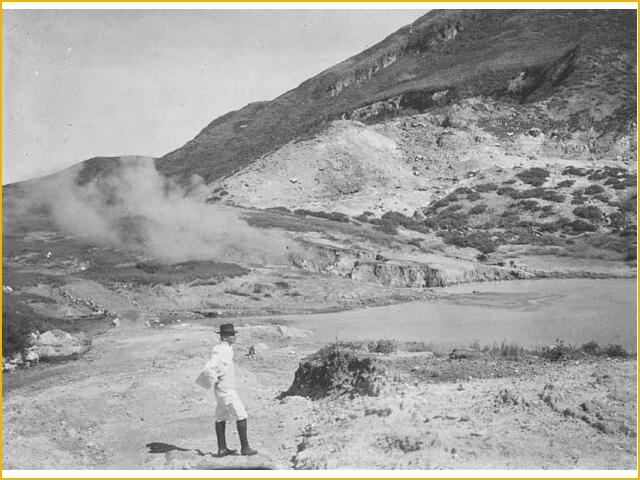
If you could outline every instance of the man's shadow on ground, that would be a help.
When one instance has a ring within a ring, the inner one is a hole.
[[[211,455],[218,458],[218,455],[211,452],[204,452],[199,449],[192,449],[180,447],[178,446],[160,442],[152,442],[145,445],[149,449],[149,453],[156,454],[165,454],[174,451],[192,451],[196,452],[199,456]]]
[[[197,453],[199,456],[203,457],[210,456],[214,458],[225,458],[229,459],[235,457],[239,460],[248,457],[243,457],[237,454],[235,455],[228,455],[222,456],[212,452],[204,452],[199,449],[193,449],[185,448],[175,445],[159,442],[152,442],[145,445],[149,449],[149,453],[156,454],[165,454],[174,451],[189,451]],[[243,470],[247,469],[254,470],[272,470],[273,466],[267,464],[259,463],[258,464],[245,466],[243,465],[225,466],[224,469]]]

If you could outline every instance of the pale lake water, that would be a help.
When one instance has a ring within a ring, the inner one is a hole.
[[[490,345],[506,341],[528,346],[550,345],[558,338],[570,344],[578,345],[594,340],[601,344],[622,344],[628,351],[636,352],[637,333],[636,312],[636,279],[541,279],[536,280],[465,284],[434,290],[444,294],[445,298],[434,301],[424,301],[326,314],[296,315],[287,318],[291,326],[314,330],[314,340],[328,342],[338,340],[369,340],[382,338],[425,342],[445,346],[462,346],[476,341],[483,345]]]

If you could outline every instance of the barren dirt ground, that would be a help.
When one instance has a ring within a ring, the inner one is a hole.
[[[462,380],[433,382],[417,375],[414,382],[391,380],[379,397],[330,397],[314,401],[299,397],[276,398],[289,387],[301,359],[319,348],[307,331],[275,326],[242,326],[235,349],[240,392],[249,412],[250,441],[260,452],[259,457],[213,457],[216,446],[212,414],[214,406],[212,394],[193,383],[216,340],[213,326],[183,323],[152,330],[131,322],[95,338],[93,349],[75,362],[44,365],[5,376],[3,412],[4,468],[95,468],[99,469],[242,468],[634,468],[636,460],[636,359],[525,365],[511,364],[504,378],[477,379],[462,376],[471,371],[469,363],[455,363]],[[414,354],[410,361],[435,368],[453,361]],[[269,347],[254,360],[245,356],[248,346],[261,343]],[[227,439],[233,448],[239,446],[234,425],[227,428]]]

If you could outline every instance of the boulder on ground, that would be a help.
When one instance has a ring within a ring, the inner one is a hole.
[[[357,352],[325,348],[301,362],[295,374],[294,381],[288,390],[281,395],[282,398],[289,396],[300,396],[316,400],[330,395],[344,394],[378,396],[386,382],[386,378],[388,374],[386,367],[378,360],[367,355],[358,354]]]
[[[40,359],[40,356],[38,351],[38,347],[34,345],[27,348],[25,348],[23,358],[26,364],[35,364],[39,363]]]
[[[269,343],[296,340],[302,340],[310,336],[313,333],[310,331],[291,327],[287,327],[280,325],[252,325],[248,326],[241,326],[237,327],[238,337],[238,341],[247,344],[252,344],[253,342],[260,341]]]
[[[81,332],[74,334],[69,333],[59,329],[54,329],[41,334],[36,342],[37,352],[39,359],[44,361],[63,360],[76,357],[81,354],[89,350],[91,342],[85,334]]]
[[[24,361],[22,353],[18,352],[15,354],[14,354],[10,361],[12,363],[16,365],[21,365],[25,362]]]

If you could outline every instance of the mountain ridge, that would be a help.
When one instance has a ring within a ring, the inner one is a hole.
[[[634,48],[635,16],[629,11],[493,11],[433,11],[388,36],[379,43],[303,82],[297,87],[269,102],[254,103],[216,119],[182,147],[163,156],[157,162],[158,169],[168,175],[186,178],[195,173],[203,177],[207,183],[235,172],[269,152],[298,137],[312,135],[327,126],[329,121],[351,116],[356,109],[405,94],[403,108],[421,111],[472,96],[485,95],[518,102],[535,92],[535,79],[573,51],[574,58],[578,48],[588,56],[601,47],[623,49]],[[521,90],[510,89],[523,73],[525,77]],[[431,100],[440,92],[438,101]]]

